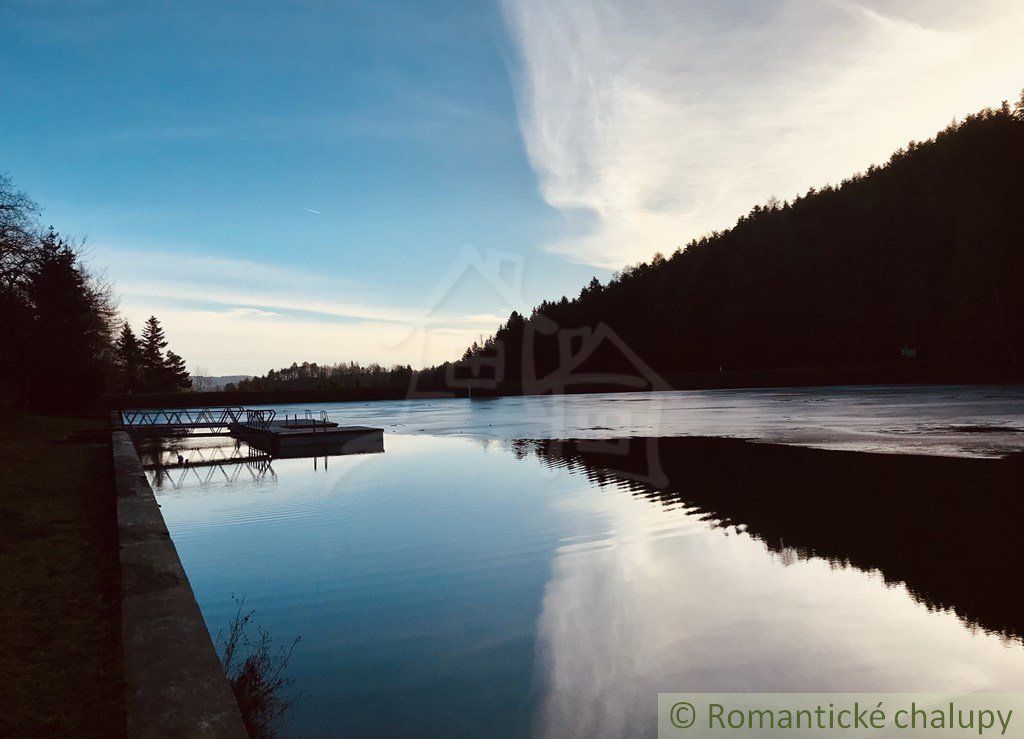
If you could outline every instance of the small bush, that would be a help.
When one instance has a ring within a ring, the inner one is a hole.
[[[255,609],[244,609],[245,599],[232,596],[237,605],[236,613],[228,627],[227,633],[218,632],[216,643],[223,649],[222,662],[250,737],[269,738],[278,736],[278,727],[286,720],[285,715],[294,702],[294,698],[284,695],[285,690],[294,682],[284,674],[293,652],[301,637],[296,637],[288,647],[273,648],[273,640],[269,632],[252,622]],[[257,638],[251,640],[248,633],[251,624],[257,631]]]

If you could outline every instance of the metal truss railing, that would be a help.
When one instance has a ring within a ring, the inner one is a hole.
[[[126,410],[121,413],[124,425],[130,429],[151,430],[228,429],[233,426],[243,424],[265,429],[274,419],[276,412],[270,409],[256,410],[234,406],[185,409],[144,409]]]
[[[246,425],[252,427],[266,429],[276,417],[276,411],[269,409],[251,409],[246,411]]]

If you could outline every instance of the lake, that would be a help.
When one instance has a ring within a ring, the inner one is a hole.
[[[1024,561],[1019,458],[999,458],[1024,446],[1024,392],[1019,388],[834,388],[393,402],[277,407],[279,414],[326,409],[337,422],[385,427],[385,453],[311,459],[265,459],[229,439],[199,439],[173,443],[162,453],[224,463],[148,473],[212,635],[228,625],[240,595],[280,645],[302,635],[288,670],[298,694],[287,731],[298,736],[409,734],[572,735],[620,736],[655,733],[657,692],[828,691],[1017,692],[1024,683],[1024,608],[1016,584],[1005,581]]]

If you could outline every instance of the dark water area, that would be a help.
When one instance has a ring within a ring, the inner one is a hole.
[[[372,412],[415,427],[416,433],[386,433],[384,453],[297,459],[276,459],[228,439],[179,440],[143,456],[167,522],[212,634],[226,626],[241,595],[280,644],[302,635],[290,668],[298,698],[288,732],[296,736],[445,734],[502,736],[653,735],[657,692],[830,691],[887,692],[1018,692],[1024,684],[1024,617],[1016,573],[1024,560],[1020,455],[961,457],[854,452],[716,438],[639,436],[621,439],[488,438],[501,405],[425,406],[421,416],[401,417],[402,408],[365,409],[351,423],[379,422]],[[587,398],[554,421],[561,426],[605,426],[599,398]],[[517,400],[498,435],[530,430]],[[969,420],[973,436],[986,419],[981,411]],[[182,453],[193,464],[163,466]]]

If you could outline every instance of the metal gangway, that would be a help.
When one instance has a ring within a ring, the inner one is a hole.
[[[266,429],[273,421],[277,413],[271,409],[248,409],[237,406],[217,407],[165,409],[139,409],[125,410],[121,412],[122,421],[127,430],[151,433],[169,432],[174,433],[202,431],[221,433],[227,433],[234,428],[242,426],[259,429]]]

